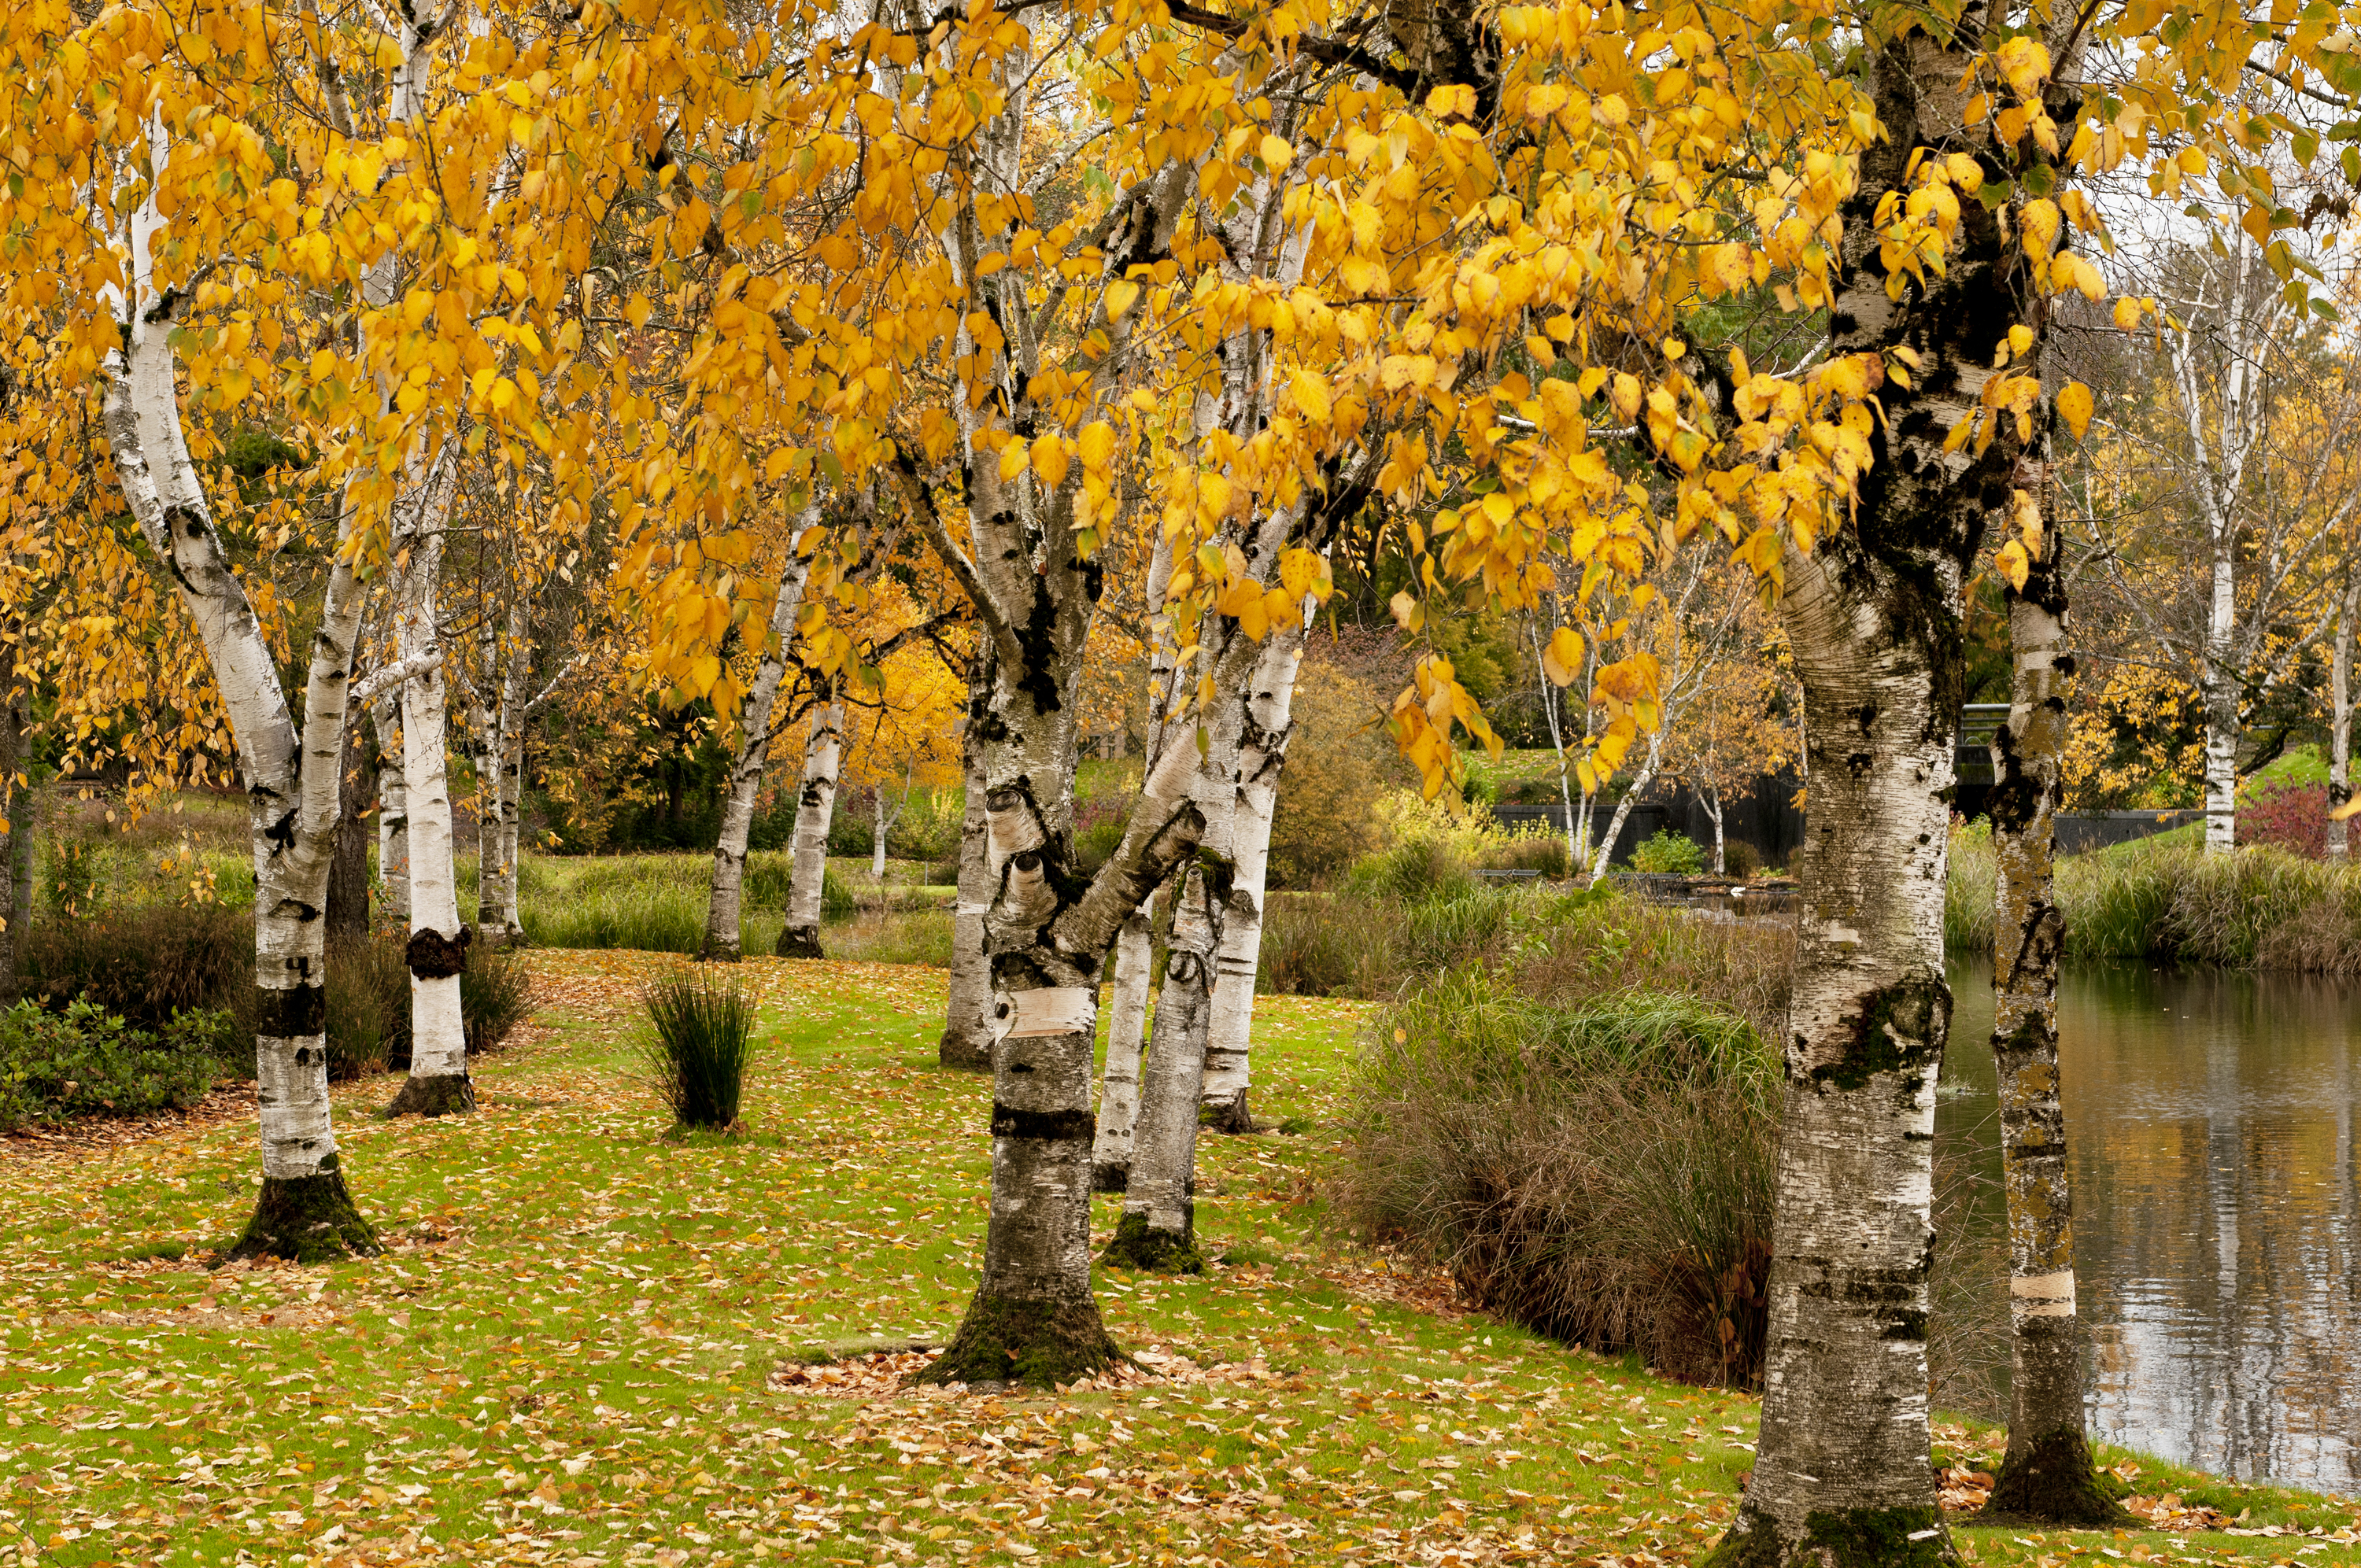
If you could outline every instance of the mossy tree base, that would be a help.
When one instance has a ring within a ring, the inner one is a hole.
[[[1127,1166],[1112,1163],[1095,1163],[1093,1168],[1092,1189],[1093,1192],[1119,1194],[1127,1191],[1129,1181],[1129,1169]]]
[[[1126,1212],[1101,1259],[1107,1266],[1172,1274],[1197,1274],[1202,1272],[1204,1259],[1194,1245],[1193,1231],[1177,1234],[1150,1227],[1146,1214]]]
[[[1262,1130],[1252,1121],[1246,1091],[1242,1091],[1226,1103],[1208,1105],[1200,1110],[1200,1130],[1231,1135],[1251,1135]]]
[[[936,1384],[1019,1383],[1048,1390],[1127,1360],[1105,1332],[1094,1302],[1089,1299],[1038,1300],[989,1297],[979,1292],[950,1344],[939,1358],[917,1375],[915,1381]]]
[[[945,1029],[939,1042],[938,1058],[939,1066],[948,1069],[989,1074],[993,1069],[988,1038],[980,1039],[970,1031],[957,1028]]]
[[[701,946],[697,959],[699,963],[735,963],[742,961],[741,949],[736,947],[727,947],[708,941]]]
[[[818,959],[826,958],[818,927],[788,926],[782,928],[774,948],[775,957]]]
[[[2092,1529],[2137,1527],[2140,1523],[2122,1507],[2100,1474],[2083,1432],[2061,1428],[2021,1447],[2013,1441],[1978,1522]]]
[[[372,1227],[357,1213],[338,1170],[331,1169],[309,1178],[265,1178],[254,1215],[224,1261],[244,1261],[267,1255],[307,1265],[378,1255],[382,1251]]]
[[[1741,1508],[1739,1524],[1698,1562],[1698,1568],[1788,1568],[1789,1564],[1811,1563],[1812,1568],[1954,1568],[1960,1561],[1938,1510],[1932,1508],[1864,1508],[1809,1513],[1801,1539],[1782,1539],[1776,1520],[1752,1508]]]
[[[471,1080],[465,1074],[409,1077],[385,1113],[389,1118],[411,1115],[429,1117],[469,1113],[477,1109]]]

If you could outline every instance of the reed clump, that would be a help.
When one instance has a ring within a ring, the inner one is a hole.
[[[2361,865],[2301,857],[2268,842],[2214,854],[2187,841],[2151,839],[2058,859],[2055,884],[2068,956],[2091,959],[2119,959],[2346,975],[2361,974]],[[1957,949],[1989,952],[1992,945],[1993,864],[1988,830],[1979,826],[1954,829],[1946,904],[1946,940]]]
[[[641,999],[649,1026],[642,1044],[643,1075],[683,1129],[724,1132],[738,1130],[745,1079],[754,1054],[755,1002],[734,977],[718,978],[686,965],[656,975],[642,987]]]

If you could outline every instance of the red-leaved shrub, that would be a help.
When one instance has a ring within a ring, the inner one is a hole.
[[[2235,839],[2240,845],[2269,844],[2303,858],[2320,859],[2325,855],[2327,793],[2325,784],[2283,784],[2255,788],[2238,806]]]

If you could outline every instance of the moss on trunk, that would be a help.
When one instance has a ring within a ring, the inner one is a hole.
[[[915,1380],[932,1384],[1020,1383],[1045,1389],[1058,1387],[1127,1359],[1106,1333],[1094,1302],[1089,1299],[1040,1300],[987,1297],[979,1292],[950,1344]]]
[[[412,1115],[427,1117],[470,1113],[477,1108],[470,1078],[463,1073],[409,1077],[386,1112],[387,1118]]]
[[[1246,1091],[1242,1091],[1227,1103],[1206,1106],[1201,1110],[1200,1122],[1201,1130],[1227,1135],[1248,1135],[1261,1131],[1251,1118]]]
[[[775,957],[819,959],[825,956],[818,927],[814,926],[799,926],[789,925],[782,928],[774,948]]]
[[[1100,1261],[1108,1266],[1176,1274],[1202,1273],[1204,1260],[1194,1244],[1192,1226],[1180,1234],[1151,1228],[1146,1214],[1126,1213]]]
[[[2020,1445],[2013,1440],[1979,1521],[1999,1524],[2086,1528],[2138,1527],[2138,1521],[2123,1508],[2101,1475],[2084,1433],[2063,1427]]]
[[[1807,1516],[1801,1540],[1783,1541],[1774,1519],[1752,1508],[1742,1509],[1739,1523],[1699,1563],[1699,1568],[1785,1568],[1785,1564],[1809,1563],[1816,1568],[1947,1568],[1960,1561],[1938,1511],[1930,1507],[1815,1511]]]
[[[224,1261],[235,1262],[269,1255],[304,1264],[335,1261],[351,1256],[377,1255],[382,1251],[372,1228],[356,1210],[337,1168],[308,1178],[265,1178],[254,1214]]]

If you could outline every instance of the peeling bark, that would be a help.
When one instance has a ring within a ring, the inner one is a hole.
[[[800,547],[802,535],[818,521],[818,507],[807,507],[798,520],[780,576],[765,648],[740,715],[741,740],[727,788],[709,892],[708,918],[700,953],[703,961],[738,961],[741,956],[741,925],[744,866],[754,808],[767,764],[776,698],[786,672],[795,623],[809,573],[810,558]]]
[[[814,959],[825,957],[820,935],[828,845],[840,763],[844,708],[840,698],[815,711],[807,740],[795,831],[786,919],[775,944],[777,956]]]

